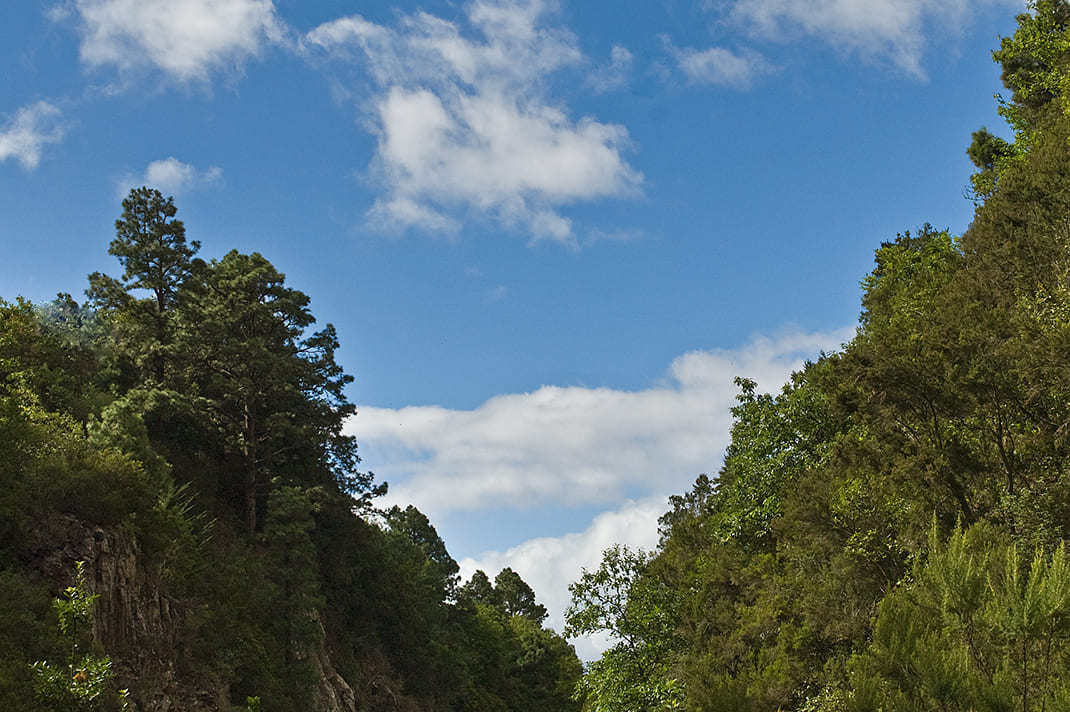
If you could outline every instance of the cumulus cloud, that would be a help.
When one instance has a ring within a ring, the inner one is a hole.
[[[284,33],[271,0],[74,0],[82,31],[81,60],[93,67],[112,66],[124,73],[133,73],[151,65],[181,82],[206,81],[215,69],[239,69],[247,58],[257,56],[266,44],[281,41]]]
[[[726,48],[716,47],[700,50],[689,48],[675,48],[670,45],[670,49],[680,68],[690,81],[734,88],[749,88],[759,78],[772,72],[773,68],[763,56],[753,51],[734,52]]]
[[[622,157],[630,142],[625,128],[586,117],[576,120],[546,97],[550,75],[583,60],[575,39],[566,29],[548,26],[548,4],[539,0],[476,0],[466,8],[467,27],[422,12],[402,17],[395,28],[379,25],[356,16],[343,17],[315,28],[304,37],[303,46],[310,55],[321,53],[336,59],[359,60],[371,75],[376,91],[366,107],[370,124],[379,141],[371,172],[386,190],[369,213],[374,223],[384,227],[448,231],[458,229],[465,214],[475,214],[524,231],[536,239],[573,242],[572,222],[557,211],[568,203],[635,194],[643,179]]]
[[[561,536],[532,539],[506,551],[489,551],[473,558],[466,558],[459,562],[463,579],[468,579],[477,568],[485,571],[492,579],[502,568],[511,567],[535,590],[538,599],[548,610],[547,625],[560,633],[564,627],[564,614],[571,600],[567,585],[579,579],[583,569],[594,570],[599,566],[603,550],[615,544],[622,544],[634,548],[653,549],[658,542],[657,519],[668,507],[664,496],[652,496],[639,501],[629,500],[616,510],[599,514],[584,531]],[[597,658],[609,641],[604,636],[574,640],[580,658],[587,660]]]
[[[61,121],[61,111],[51,103],[44,101],[39,101],[33,104],[20,108],[6,125],[0,128],[0,163],[12,157],[28,170],[38,167],[44,146],[61,141],[66,131]]]
[[[452,513],[505,509],[520,510],[547,504],[567,508],[593,504],[607,506],[585,529],[560,536],[531,539],[509,549],[487,551],[459,562],[464,579],[480,568],[493,578],[503,567],[512,567],[531,585],[549,612],[548,624],[561,632],[569,599],[568,584],[599,565],[602,551],[615,543],[651,550],[657,545],[657,518],[666,511],[668,496],[688,490],[699,473],[717,473],[729,438],[732,408],[738,391],[732,379],[739,375],[756,380],[762,390],[776,391],[807,359],[838,348],[854,336],[854,327],[828,332],[787,332],[775,338],[756,336],[738,349],[691,351],[675,358],[663,379],[644,390],[545,386],[533,392],[498,396],[469,411],[426,406],[391,409],[362,406],[346,428],[359,439],[366,461],[391,486],[383,506],[414,504],[434,522]],[[593,660],[610,644],[606,636],[573,641],[582,659]]]
[[[922,60],[928,31],[934,26],[955,29],[967,23],[972,15],[988,7],[1000,6],[1020,10],[1026,5],[1022,0],[891,0],[883,2],[868,0],[736,0],[728,5],[730,17],[763,37],[777,39],[805,35],[819,38],[835,47],[871,59],[888,58],[906,72],[923,77]]]
[[[419,406],[391,409],[362,406],[348,428],[358,438],[379,476],[391,483],[390,503],[413,503],[433,519],[456,511],[474,511],[497,507],[530,507],[552,503],[571,506],[620,502],[626,496],[652,492],[667,493],[685,488],[698,473],[717,468],[728,437],[731,408],[737,391],[732,379],[739,374],[753,379],[766,388],[775,391],[806,358],[837,347],[852,336],[848,330],[832,333],[792,333],[776,339],[756,338],[737,350],[692,351],[675,359],[663,381],[643,391],[626,391],[603,388],[544,386],[534,392],[496,396],[473,410],[456,410],[435,406]]]
[[[129,188],[143,185],[155,188],[166,195],[178,195],[196,187],[218,184],[222,178],[222,169],[216,166],[212,166],[202,171],[173,157],[150,162],[142,176],[127,176],[119,181],[119,192],[124,195]]]

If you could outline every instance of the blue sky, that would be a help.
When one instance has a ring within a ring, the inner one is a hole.
[[[859,310],[860,283],[880,242],[926,222],[961,233],[972,217],[965,150],[976,127],[1004,132],[992,94],[1002,89],[989,53],[1013,27],[1020,0],[559,0],[365,3],[289,0],[45,0],[4,4],[0,27],[0,296],[46,300],[61,290],[80,295],[89,271],[119,271],[106,249],[126,190],[147,183],[174,197],[189,234],[210,258],[234,249],[261,252],[312,298],[313,313],[337,326],[360,414],[351,423],[367,467],[392,484],[391,502],[413,502],[430,516],[465,571],[511,565],[532,584],[559,626],[569,583],[614,540],[651,547],[668,494],[684,491],[700,472],[716,473],[727,437],[736,374],[774,390],[801,361],[849,340]]]

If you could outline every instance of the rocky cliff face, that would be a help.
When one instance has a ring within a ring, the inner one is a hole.
[[[227,708],[225,689],[215,689],[182,673],[188,667],[183,639],[184,606],[181,602],[168,596],[144,565],[144,560],[134,538],[120,530],[90,525],[69,516],[56,516],[38,524],[36,534],[39,568],[58,591],[69,585],[75,561],[85,561],[88,585],[98,596],[93,636],[113,660],[120,685],[129,689],[139,712],[170,712],[178,710],[193,712],[213,712]]]
[[[348,682],[336,671],[324,649],[320,648],[313,652],[313,668],[319,684],[313,694],[315,709],[327,712],[357,712],[356,694]]]
[[[230,708],[226,684],[196,678],[184,635],[186,603],[167,594],[161,580],[149,569],[134,537],[119,529],[97,527],[67,516],[55,516],[39,523],[35,532],[35,560],[42,575],[52,582],[57,592],[70,584],[75,561],[85,561],[88,583],[93,593],[99,594],[93,635],[114,662],[119,684],[129,688],[138,712],[220,712]],[[338,673],[323,648],[311,652],[318,684],[313,693],[315,712],[357,712],[356,695],[349,684]]]

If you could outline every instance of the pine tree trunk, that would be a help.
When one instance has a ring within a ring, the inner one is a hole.
[[[256,503],[257,473],[256,450],[256,422],[255,415],[247,400],[244,409],[245,441],[243,448],[243,453],[246,463],[244,495],[245,503],[245,513],[250,535],[255,536],[257,522]]]

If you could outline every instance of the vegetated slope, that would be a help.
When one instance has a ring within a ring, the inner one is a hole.
[[[308,297],[285,284],[284,277],[260,254],[231,253],[207,262],[197,257],[199,243],[187,240],[172,200],[143,187],[126,198],[110,250],[124,269],[122,276],[90,275],[89,302],[81,306],[65,294],[50,304],[0,303],[0,710],[112,709],[121,706],[120,686],[139,710],[440,710],[578,710],[570,696],[582,669],[571,646],[541,624],[547,615],[528,586],[512,570],[459,587],[458,568],[428,519],[414,508],[375,511],[374,500],[386,488],[358,468],[356,442],[342,430],[353,409],[343,390],[350,380],[333,358],[339,342],[331,325],[314,332]],[[85,561],[83,584],[73,585],[77,561]],[[76,615],[70,612],[91,594],[99,596]]]
[[[1070,708],[1070,566],[1064,548],[1070,532],[1070,35],[1070,4],[1039,1],[995,54],[1013,97],[1000,108],[1017,135],[1013,143],[979,130],[969,151],[980,169],[973,180],[978,206],[972,226],[958,238],[927,226],[880,246],[865,288],[857,336],[840,351],[808,364],[776,395],[764,395],[742,378],[730,447],[717,480],[702,476],[662,519],[661,544],[651,556],[616,548],[606,552],[602,567],[573,585],[572,631],[610,629],[622,642],[586,670],[587,710],[626,710],[1034,710]],[[604,604],[623,595],[616,609]]]

